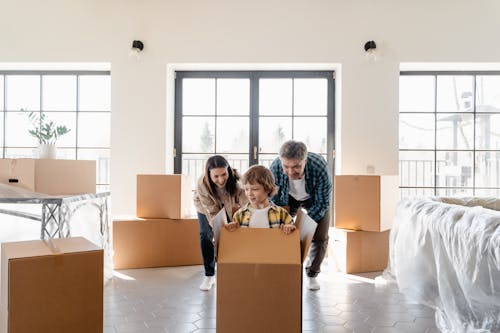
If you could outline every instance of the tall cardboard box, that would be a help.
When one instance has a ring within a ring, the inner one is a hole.
[[[199,225],[197,219],[182,219],[178,220],[166,219],[129,219],[127,220],[113,220],[113,229],[114,269],[140,268],[191,265],[198,265],[202,263],[202,259],[199,242]]]
[[[189,218],[191,214],[190,209],[192,198],[191,182],[190,177],[186,175],[175,174],[173,175],[137,175],[137,216],[143,218],[153,218],[180,219]]]
[[[6,243],[1,245],[2,259],[1,297],[0,301],[1,311],[1,322],[0,331],[7,333],[29,333],[38,332],[65,333],[69,332],[76,333],[103,332],[103,250],[83,238],[77,238],[55,239],[50,242],[41,240]]]
[[[280,229],[238,229],[234,232],[230,232],[223,228],[220,234],[217,271],[217,311],[216,325],[218,333],[232,332],[301,332],[302,316],[302,268],[299,231],[286,236]]]
[[[333,242],[330,241],[331,254],[335,261],[338,270],[347,273],[354,273],[378,271],[384,270],[387,266],[389,251],[389,235],[390,231],[379,232],[357,231],[333,228],[332,230],[333,234]]]
[[[70,195],[88,193],[96,193],[96,161],[92,160],[67,160],[45,159],[35,159],[35,191],[41,193],[53,195]]]
[[[399,180],[398,176],[360,176],[342,175],[340,176],[335,176],[334,193],[334,219],[336,228],[369,231],[381,231],[390,230],[399,198]]]
[[[35,190],[35,161],[32,159],[0,159],[0,183],[2,183],[22,188],[26,190],[33,191]]]

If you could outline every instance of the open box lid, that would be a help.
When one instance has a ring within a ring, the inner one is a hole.
[[[240,228],[235,231],[231,232],[224,228],[224,224],[226,224],[225,213],[220,213],[212,220],[218,259],[218,263],[229,262],[262,263],[289,263],[296,262],[299,248],[297,243],[300,243],[300,262],[303,263],[307,256],[317,225],[305,212],[299,210],[295,219],[295,224],[298,230],[288,235],[284,234],[280,229]]]
[[[295,224],[300,233],[301,254],[301,258],[302,264],[307,257],[308,253],[315,231],[316,231],[317,223],[311,218],[301,209],[299,209],[296,216],[295,220]]]

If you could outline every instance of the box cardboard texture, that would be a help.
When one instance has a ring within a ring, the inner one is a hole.
[[[381,231],[390,230],[399,198],[398,184],[399,180],[398,176],[357,176],[343,175],[341,176],[335,176],[334,197],[334,219],[336,228],[369,231]]]
[[[96,193],[96,161],[72,160],[40,159],[0,159],[0,182],[6,184],[20,187],[27,190],[52,195],[69,195],[87,193]]]
[[[114,269],[141,268],[170,266],[193,265],[198,265],[202,263],[199,241],[199,227],[197,219],[182,219],[178,220],[166,219],[132,219],[128,220],[117,220],[113,221]]]
[[[387,267],[389,251],[389,235],[390,231],[379,232],[357,231],[333,228],[333,243],[330,248],[333,253],[332,256],[335,260],[337,269],[345,273],[355,273],[377,271],[383,270]]]
[[[301,332],[302,314],[301,302],[302,298],[302,274],[299,233],[295,232],[286,236],[280,229],[240,229],[230,232],[225,229],[221,230],[217,271],[217,304],[216,325],[218,333],[233,332]]]
[[[184,219],[190,217],[190,207],[192,199],[192,194],[190,177],[186,175],[174,174],[176,175],[137,175],[137,203],[136,216],[143,218],[174,219]]]
[[[217,312],[216,324],[218,333],[231,332],[302,332],[302,264],[307,255],[316,226],[315,222],[299,210],[295,223],[298,229],[287,236],[280,229],[263,229],[241,228],[229,233],[225,228],[221,228],[219,246],[217,270]]]
[[[40,332],[63,333],[71,332],[76,333],[103,332],[103,251],[82,237],[77,238],[55,239],[50,242],[41,240],[6,243],[2,243],[1,314],[1,322],[0,331],[7,333],[27,333]]]
[[[22,188],[26,190],[33,191],[35,190],[35,161],[32,159],[0,159],[0,183],[2,183]]]
[[[67,160],[45,159],[35,159],[35,191],[41,193],[53,195],[70,195],[86,193],[96,193],[96,161],[92,160]]]

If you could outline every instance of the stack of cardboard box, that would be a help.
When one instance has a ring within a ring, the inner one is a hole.
[[[185,175],[137,175],[137,217],[126,219],[114,219],[113,226],[114,268],[119,269],[190,265],[202,264],[199,242],[199,227],[197,219],[191,217],[190,208],[192,197],[191,182],[189,177]]]
[[[334,199],[334,215],[335,227],[333,231],[333,240],[331,248],[338,269],[347,273],[378,271],[385,269],[387,265],[389,246],[389,233],[395,213],[396,206],[399,199],[398,182],[398,176],[360,176],[343,175],[335,176]]]

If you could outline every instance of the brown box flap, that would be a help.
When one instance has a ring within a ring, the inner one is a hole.
[[[45,240],[39,240],[2,243],[1,247],[2,251],[2,257],[7,260],[11,259],[41,256],[62,253],[72,253],[88,251],[97,251],[102,249],[81,236],[80,237],[64,238]]]
[[[218,261],[220,264],[225,263],[250,263],[273,264],[301,264],[299,248],[300,240],[300,236],[298,232],[294,232],[288,235],[284,234],[280,229],[240,228],[231,232],[222,227],[221,231]]]

